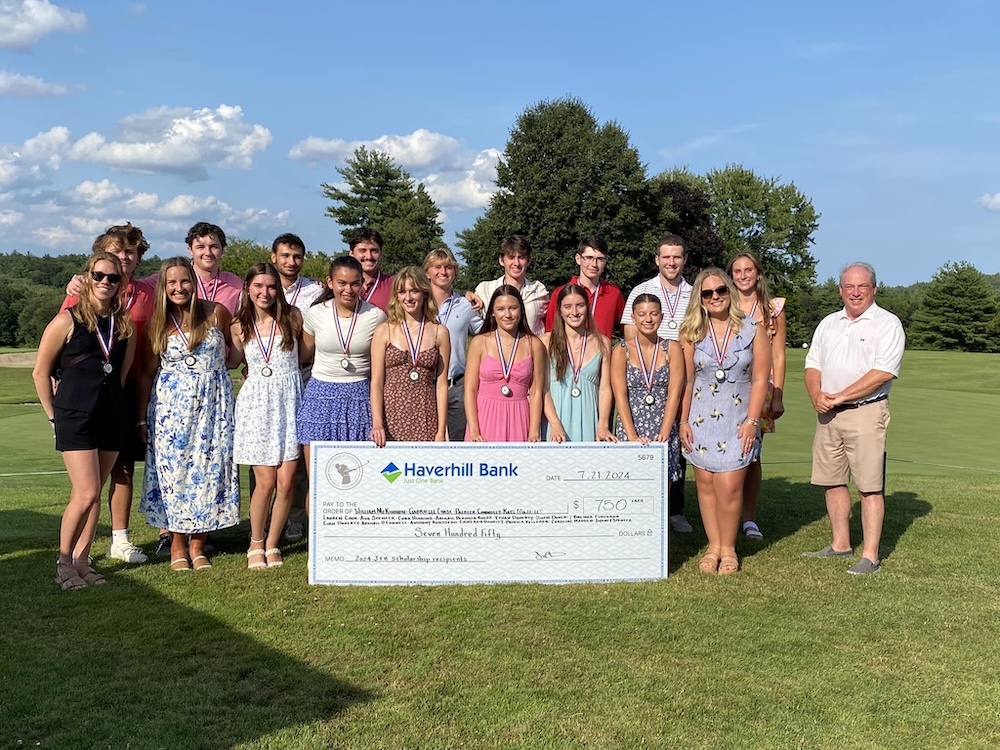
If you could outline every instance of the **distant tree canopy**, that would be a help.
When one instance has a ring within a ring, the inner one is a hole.
[[[394,162],[389,155],[375,150],[368,151],[363,145],[336,171],[345,179],[346,189],[330,183],[322,183],[323,194],[334,203],[326,209],[326,215],[334,219],[342,226],[341,236],[346,244],[353,229],[369,226],[378,230],[383,238],[383,264],[387,271],[393,272],[406,265],[421,265],[427,252],[443,243],[444,230],[439,221],[439,211],[422,183],[416,184],[409,174]]]
[[[913,348],[935,350],[957,350],[973,352],[1000,352],[1000,340],[996,337],[1000,326],[1000,302],[987,277],[967,262],[950,262],[941,267],[924,289],[923,303],[912,315],[907,344]]]

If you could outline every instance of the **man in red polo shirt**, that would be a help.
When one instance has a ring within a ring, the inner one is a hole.
[[[625,303],[622,293],[618,287],[602,279],[608,259],[608,246],[603,238],[597,235],[585,237],[579,244],[574,258],[579,268],[579,275],[574,277],[568,282],[578,284],[588,291],[588,302],[598,330],[610,339],[624,311]],[[551,333],[557,311],[555,301],[564,285],[554,289],[550,298],[553,302],[548,307],[545,320],[545,330]]]
[[[363,274],[363,283],[361,294],[363,300],[372,304],[386,312],[391,293],[394,277],[390,275],[383,275],[380,270],[380,266],[383,240],[381,234],[376,230],[365,226],[354,230],[349,238],[349,254],[361,263]]]

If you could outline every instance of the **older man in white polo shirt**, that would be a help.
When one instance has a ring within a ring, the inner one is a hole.
[[[879,548],[884,515],[885,457],[886,433],[890,418],[888,398],[892,382],[898,376],[905,344],[905,335],[898,317],[874,304],[877,284],[874,268],[867,263],[855,262],[845,267],[840,276],[840,293],[845,308],[825,317],[816,329],[805,363],[805,383],[818,417],[813,449],[812,484],[825,487],[825,497],[832,528],[832,544],[823,549],[806,555],[816,557],[846,557],[854,555],[849,528],[851,497],[847,486],[851,475],[860,494],[863,537],[862,559],[847,571],[862,576],[880,569]]]

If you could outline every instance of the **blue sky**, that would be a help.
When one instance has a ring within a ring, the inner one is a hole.
[[[320,182],[340,179],[335,169],[360,143],[387,151],[429,190],[443,212],[448,242],[483,212],[493,188],[494,164],[520,111],[542,100],[574,95],[588,104],[600,121],[615,120],[627,131],[652,175],[678,165],[699,173],[734,162],[796,184],[822,214],[814,248],[820,281],[853,259],[869,260],[890,285],[926,280],[947,260],[967,260],[986,273],[1000,272],[1000,46],[995,41],[1000,5],[988,2],[695,3],[393,2],[247,2],[0,0],[0,252],[85,252],[105,225],[127,219],[142,227],[160,257],[183,251],[183,234],[196,220],[214,221],[231,234],[267,243],[284,230],[299,233],[310,250],[340,251],[339,227],[324,214]]]

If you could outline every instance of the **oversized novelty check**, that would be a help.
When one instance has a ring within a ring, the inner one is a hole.
[[[515,443],[499,444],[449,443],[391,443],[380,449],[369,443],[318,443],[312,443],[309,582],[315,584],[426,584],[508,582],[564,583],[649,580],[667,577],[667,536],[665,522],[667,451],[664,445]]]

